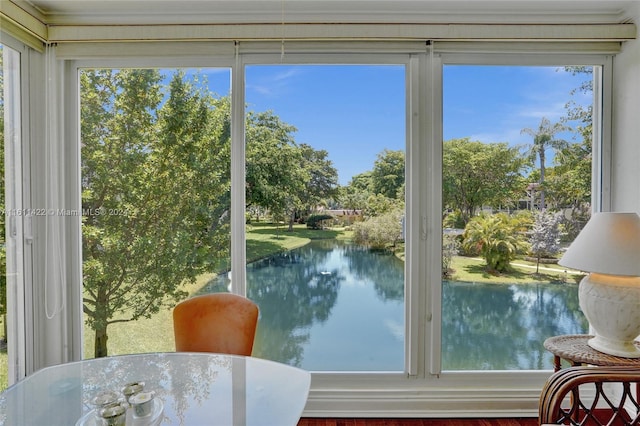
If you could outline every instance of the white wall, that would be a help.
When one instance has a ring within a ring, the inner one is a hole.
[[[612,211],[634,211],[640,213],[640,38],[624,43],[622,52],[614,58],[613,108],[612,179]],[[632,18],[636,25],[640,25],[640,6],[637,2],[631,12]]]

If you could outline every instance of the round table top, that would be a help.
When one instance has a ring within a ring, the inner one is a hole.
[[[547,338],[544,343],[544,348],[559,357],[577,363],[601,366],[614,366],[618,365],[629,366],[636,366],[640,367],[640,358],[627,358],[611,355],[595,350],[588,345],[587,341],[595,336],[592,335],[563,335]],[[640,342],[635,341],[635,345],[640,349]]]
[[[297,424],[306,402],[310,384],[310,373],[294,367],[258,358],[206,353],[154,353],[116,356],[74,362],[45,368],[36,372],[10,387],[0,394],[0,425],[62,425],[95,426],[97,418],[92,400],[106,390],[119,394],[126,384],[144,382],[144,389],[154,392],[152,419],[133,417],[133,425],[153,425],[157,420],[163,424],[268,426]]]

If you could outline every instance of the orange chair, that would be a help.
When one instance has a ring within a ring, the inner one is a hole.
[[[253,301],[238,295],[227,293],[214,293],[191,298],[181,302],[173,310],[173,320],[176,351],[183,352],[211,352],[251,356],[259,312],[258,307]]]

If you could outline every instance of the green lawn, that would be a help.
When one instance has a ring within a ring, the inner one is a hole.
[[[564,282],[577,283],[584,275],[574,271],[568,271],[564,268],[555,264],[540,264],[539,274],[536,274],[536,266],[535,262],[517,259],[511,262],[511,267],[508,272],[500,274],[491,274],[486,271],[486,263],[481,258],[474,258],[457,256],[452,259],[452,265],[453,273],[451,279],[459,281],[485,283],[531,283]]]
[[[346,231],[342,228],[333,228],[325,230],[313,230],[307,229],[305,225],[294,225],[294,232],[288,232],[286,225],[275,226],[269,223],[260,223],[256,224],[247,225],[246,243],[247,257],[249,262],[264,258],[278,252],[286,251],[303,246],[311,240],[318,239],[336,239],[343,240],[351,238],[351,231]]]
[[[138,353],[174,350],[174,340],[171,309],[167,308],[149,318],[140,319],[134,322],[125,322],[109,325],[108,332],[109,337],[108,344],[109,355],[114,355],[126,353]],[[345,232],[341,229],[323,230],[309,230],[303,225],[296,225],[293,232],[288,232],[284,225],[277,227],[270,224],[259,224],[247,226],[247,257],[249,261],[254,261],[268,256],[274,253],[290,250],[304,245],[313,239],[344,239],[350,236],[350,232]],[[84,328],[84,358],[93,358],[94,333],[85,323]],[[197,293],[211,281],[216,275],[211,273],[200,276],[196,282],[184,287],[192,295]]]
[[[134,322],[115,323],[109,326],[109,337],[108,348],[111,355],[126,353],[138,353],[174,350],[174,340],[172,324],[171,309],[167,308],[147,319],[141,319]],[[266,257],[274,253],[290,250],[304,245],[314,239],[332,239],[347,240],[351,238],[351,232],[341,228],[334,228],[326,230],[309,230],[303,225],[296,225],[293,232],[288,232],[285,225],[275,226],[271,224],[258,223],[247,226],[247,260],[252,261]],[[577,282],[581,275],[567,273],[564,268],[557,265],[541,265],[540,275],[535,275],[535,263],[519,260],[512,262],[512,270],[505,274],[495,275],[487,273],[482,259],[456,256],[451,263],[454,271],[452,279],[461,281],[503,283],[566,282]],[[204,274],[194,283],[185,286],[185,290],[194,295],[214,278],[216,274]],[[93,331],[85,325],[84,334],[84,357],[92,358],[94,340]],[[0,351],[0,390],[7,386],[7,351]],[[401,243],[395,250],[397,256],[404,260],[404,247]]]

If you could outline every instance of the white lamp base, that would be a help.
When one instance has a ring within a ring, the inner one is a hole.
[[[588,345],[594,349],[601,352],[616,356],[628,358],[640,358],[640,352],[632,342],[624,341],[616,341],[602,337],[596,334],[593,338],[588,340]]]
[[[579,287],[579,300],[580,306],[595,333],[595,337],[588,341],[589,346],[601,352],[612,355],[629,358],[640,358],[640,352],[633,342],[640,334],[640,277],[625,277],[591,273],[582,280]]]

